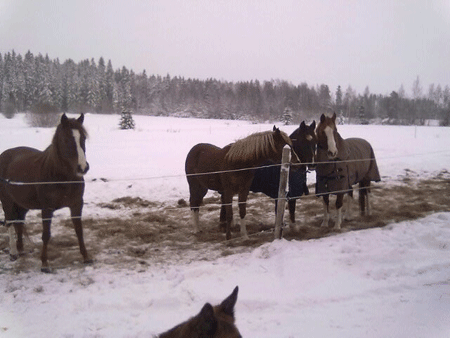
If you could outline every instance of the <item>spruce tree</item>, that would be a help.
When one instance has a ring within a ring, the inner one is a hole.
[[[120,124],[119,125],[121,130],[131,129],[135,129],[135,123],[133,118],[131,112],[127,111],[122,111],[121,116]]]

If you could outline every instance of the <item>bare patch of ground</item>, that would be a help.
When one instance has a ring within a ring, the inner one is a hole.
[[[250,251],[254,248],[273,240],[274,206],[273,201],[260,194],[250,194],[247,207],[247,229],[251,239],[241,240],[238,226],[233,227],[233,238],[227,242],[218,225],[220,199],[218,195],[205,199],[200,218],[202,231],[198,234],[193,233],[190,224],[190,210],[185,201],[181,200],[171,206],[132,197],[124,197],[98,206],[117,211],[117,217],[101,219],[84,216],[83,221],[86,245],[90,254],[94,259],[94,265],[110,265],[115,268],[134,269],[145,271],[155,264],[187,263],[200,260],[214,260],[221,256]],[[283,231],[283,238],[290,240],[304,240],[323,237],[343,232],[384,226],[391,223],[420,218],[432,213],[450,210],[450,173],[445,171],[430,179],[418,179],[413,173],[406,171],[397,184],[379,182],[373,185],[371,196],[372,204],[372,216],[360,216],[357,204],[357,192],[353,206],[353,220],[343,222],[341,231],[332,230],[333,222],[330,222],[330,228],[321,228],[322,214],[322,202],[314,196],[306,196],[297,201],[297,219],[300,229],[287,229]],[[76,268],[82,266],[77,240],[70,220],[53,224],[53,235],[49,245],[49,262],[54,269]],[[0,273],[17,272],[40,268],[41,226],[36,222],[28,226],[28,233],[35,245],[25,243],[26,251],[16,262],[10,262],[7,253],[7,240],[6,231],[2,227],[2,233],[6,235],[0,237],[0,250],[4,250],[0,258],[3,266]],[[334,197],[330,198],[334,206]]]

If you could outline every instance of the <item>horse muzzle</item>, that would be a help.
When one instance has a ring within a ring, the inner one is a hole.
[[[328,158],[331,159],[335,159],[337,156],[337,151],[332,151],[328,150],[327,153]]]
[[[86,162],[86,164],[84,168],[81,167],[83,166],[78,165],[77,168],[77,175],[79,176],[83,176],[89,171],[90,167],[88,162]]]

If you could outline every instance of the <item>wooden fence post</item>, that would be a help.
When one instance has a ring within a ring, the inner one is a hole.
[[[286,203],[286,189],[289,171],[289,166],[291,151],[291,149],[287,144],[283,149],[281,165],[280,172],[280,180],[279,185],[277,205],[275,225],[275,230],[274,234],[276,239],[281,239],[281,229],[283,222]]]

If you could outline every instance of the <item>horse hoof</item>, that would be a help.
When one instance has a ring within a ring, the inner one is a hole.
[[[46,273],[52,273],[52,269],[49,267],[41,267],[41,272]]]
[[[17,255],[10,254],[10,261],[16,261],[18,259],[18,255],[16,254]]]
[[[85,259],[84,262],[84,264],[89,265],[93,264],[94,263],[93,259]]]

